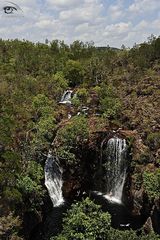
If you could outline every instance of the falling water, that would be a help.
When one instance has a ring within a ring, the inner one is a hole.
[[[72,92],[74,91],[68,90],[66,91],[65,91],[61,99],[60,103],[63,104],[71,104],[71,100],[70,102],[72,96]]]
[[[52,156],[50,151],[48,154],[48,156],[45,165],[45,185],[47,188],[52,202],[54,207],[61,205],[64,201],[62,193],[62,187],[63,183],[62,178],[62,170],[59,165],[58,159]]]
[[[113,138],[109,139],[105,153],[106,158],[104,166],[105,170],[106,189],[104,197],[109,200],[114,202],[121,203],[122,201],[123,188],[124,186],[126,175],[127,166],[126,161],[126,152],[127,148],[126,141],[125,139],[116,138]]]

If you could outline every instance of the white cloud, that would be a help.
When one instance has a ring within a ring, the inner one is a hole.
[[[84,1],[82,0],[46,0],[46,2],[50,7],[55,8],[68,8],[75,7],[79,5],[83,4]]]
[[[101,10],[102,12],[103,5],[97,2],[98,1],[90,0],[85,0],[85,3],[80,6],[73,9],[69,9],[61,11],[60,11],[59,15],[59,19],[63,21],[67,21],[68,23],[73,24],[73,25],[82,23],[87,22],[94,22],[96,18],[98,18],[101,14]]]
[[[108,13],[113,21],[118,19],[124,16],[124,11],[122,7],[121,3],[119,3],[115,5],[110,5],[108,9]]]
[[[56,25],[57,21],[48,19],[43,19],[39,21],[38,20],[35,24],[35,28],[36,27],[43,29],[47,29],[52,27],[56,27]]]
[[[124,4],[125,0],[120,0],[114,1],[114,4],[106,5],[110,1],[100,0],[42,0],[44,1],[36,0],[15,0],[18,5],[22,8],[24,14],[24,18],[10,18],[7,16],[4,18],[0,17],[0,38],[18,38],[22,39],[24,38],[33,41],[39,41],[44,42],[47,37],[49,40],[58,39],[63,40],[69,43],[77,39],[84,41],[94,41],[96,45],[107,45],[119,47],[124,43],[127,46],[132,46],[136,42],[138,43],[145,40],[149,35],[153,34],[158,35],[160,31],[160,16],[157,10],[160,5],[160,1],[156,0],[133,0],[129,7]],[[147,18],[149,14],[151,17],[152,21]],[[158,1],[158,2],[155,9],[155,2]]]
[[[129,31],[132,26],[131,22],[126,23],[124,22],[119,22],[121,23],[113,24],[106,26],[104,34],[107,36],[111,36],[115,37],[113,36],[118,36],[125,33]]]
[[[160,9],[160,1],[158,0],[159,1],[155,0],[134,0],[134,1],[129,7],[129,11],[136,14],[147,12],[150,12],[158,9],[159,7]]]
[[[82,24],[81,24],[77,26],[76,25],[75,32],[83,33],[88,31],[89,29],[89,23],[84,23]]]

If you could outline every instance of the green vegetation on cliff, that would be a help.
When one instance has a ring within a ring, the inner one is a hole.
[[[54,143],[55,152],[60,158],[63,165],[68,167],[75,177],[76,175],[84,180],[86,178],[85,163],[91,171],[95,167],[94,156],[90,154],[95,147],[95,155],[99,156],[98,147],[101,142],[94,142],[94,135],[106,132],[109,128],[131,130],[136,132],[136,136],[126,136],[132,140],[130,148],[132,152],[132,167],[131,172],[134,190],[139,190],[144,186],[145,192],[150,200],[159,199],[159,173],[160,159],[159,155],[160,143],[159,126],[160,112],[159,108],[160,54],[160,38],[151,37],[146,42],[129,49],[114,50],[110,48],[104,48],[102,52],[91,43],[84,43],[76,41],[69,46],[62,41],[53,40],[50,44],[32,43],[28,41],[10,40],[0,40],[0,105],[1,109],[0,128],[0,186],[1,196],[0,201],[1,213],[0,220],[4,223],[3,231],[0,231],[0,238],[13,239],[21,228],[24,213],[31,209],[36,212],[41,212],[43,201],[46,195],[46,190],[44,186],[44,180],[43,169],[47,153],[52,143]],[[72,107],[60,105],[59,102],[64,91],[71,88],[73,92]],[[7,226],[8,218],[16,227]],[[71,119],[67,119],[69,114],[73,115]],[[126,239],[129,233],[123,233]]]
[[[122,231],[114,229],[111,226],[111,217],[109,213],[101,211],[101,206],[97,205],[88,198],[87,198],[82,201],[83,202],[78,202],[74,204],[72,204],[71,208],[67,213],[63,219],[63,226],[62,233],[60,234],[56,237],[51,238],[51,240],[116,240],[117,238],[121,240],[158,240],[160,239],[157,235],[152,232],[148,235],[147,236],[142,234],[142,235],[137,236],[136,232],[132,231],[133,230],[127,231]]]

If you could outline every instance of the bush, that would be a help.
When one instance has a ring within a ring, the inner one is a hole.
[[[57,100],[60,100],[63,93],[68,87],[68,82],[65,78],[63,73],[61,72],[57,72],[57,73],[53,75],[50,79],[48,84],[48,88],[50,95],[53,98]]]
[[[106,231],[110,228],[111,222],[111,218],[110,214],[106,212],[102,212],[101,207],[93,202],[88,198],[87,198],[81,202],[78,202],[74,204],[72,204],[70,211],[69,209],[63,220],[63,228],[62,233],[58,236],[54,238],[50,238],[53,240],[63,240],[61,239],[70,240],[78,240],[82,239],[86,240],[87,239],[91,240],[98,239],[106,239],[104,238]]]
[[[19,190],[23,195],[23,196],[32,197],[32,196],[41,197],[43,196],[44,192],[42,188],[41,181],[42,180],[44,176],[43,175],[43,169],[39,163],[33,161],[29,161],[28,164],[26,171],[22,174],[19,175],[17,181],[17,187]]]
[[[103,115],[108,118],[116,118],[117,115],[120,111],[121,107],[121,103],[120,99],[116,97],[116,90],[113,86],[109,85],[107,85],[103,83],[103,85],[102,83],[99,89],[99,87],[95,88],[97,93],[98,93],[100,100],[100,111],[102,111]]]
[[[100,100],[100,108],[103,113],[104,116],[108,118],[115,118],[120,111],[121,105],[120,101],[118,100],[120,99],[110,97],[106,97]]]
[[[81,102],[79,98],[75,95],[74,97],[73,95],[73,98],[71,100],[73,106],[77,108],[81,105]]]
[[[78,162],[78,160],[75,155],[75,154],[70,151],[69,147],[61,146],[63,147],[60,147],[58,148],[56,153],[57,153],[58,158],[62,160],[62,161],[65,160],[65,162],[66,162],[70,165],[76,165],[74,164]]]
[[[76,91],[77,96],[80,100],[82,103],[86,103],[87,102],[88,94],[87,90],[84,88],[80,88],[82,89],[78,89],[77,93]]]
[[[154,172],[149,172],[145,171],[143,175],[143,181],[144,187],[150,199],[150,200],[156,198],[160,198],[160,169],[158,169]]]
[[[62,145],[68,146],[69,148],[73,148],[78,146],[81,145],[86,142],[89,136],[89,132],[87,119],[83,116],[76,116],[71,119],[71,120],[67,125],[60,129],[58,133],[57,134],[57,142],[61,144]]]
[[[136,232],[132,230],[123,231],[111,228],[111,217],[109,213],[102,211],[100,206],[96,204],[88,198],[87,198],[81,202],[78,202],[72,205],[70,210],[68,210],[63,219],[63,228],[61,233],[57,236],[50,239],[53,240],[118,240],[158,240],[160,239],[153,231],[147,235],[142,234],[142,235],[137,236]]]
[[[154,133],[150,133],[147,137],[147,144],[149,145],[150,149],[155,150],[159,148],[160,148],[160,133],[158,132]]]
[[[69,60],[68,60],[65,67],[64,71],[65,77],[68,81],[69,79],[69,85],[72,87],[74,87],[78,85],[83,82],[84,72],[84,70],[80,62],[79,61]]]

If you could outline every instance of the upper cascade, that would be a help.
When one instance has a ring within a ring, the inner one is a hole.
[[[48,156],[45,165],[45,185],[47,188],[52,202],[54,207],[60,206],[64,201],[62,191],[63,182],[62,179],[62,173],[63,173],[62,169],[59,165],[58,159],[52,156],[50,152],[49,151]]]
[[[66,90],[63,95],[60,102],[58,103],[65,104],[71,104],[72,92],[74,91],[70,90]]]

